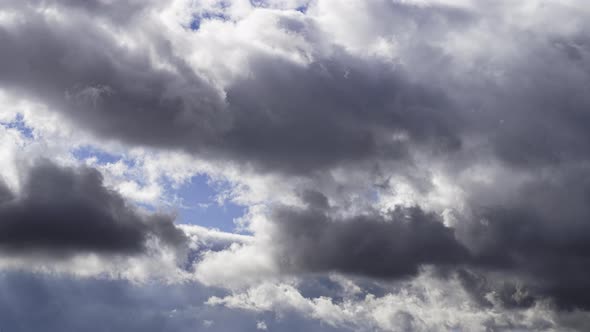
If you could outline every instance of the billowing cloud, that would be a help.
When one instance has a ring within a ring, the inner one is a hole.
[[[502,302],[502,295],[492,290],[481,292],[488,304],[482,305],[465,288],[458,277],[454,275],[445,280],[434,278],[431,273],[425,272],[413,280],[386,286],[386,294],[380,295],[368,294],[352,280],[338,280],[334,278],[329,282],[330,286],[339,291],[340,297],[318,296],[306,297],[295,285],[288,283],[266,283],[222,297],[212,295],[207,302],[211,306],[244,309],[257,313],[274,312],[285,314],[296,312],[306,317],[311,317],[323,322],[326,326],[342,330],[361,331],[431,331],[442,330],[509,331],[574,331],[584,328],[584,313],[578,312],[557,313],[549,304],[540,302],[533,306],[507,307]]]
[[[44,270],[73,272],[79,276],[107,275],[136,281],[162,278],[168,282],[188,281],[228,291],[210,298],[206,305],[230,307],[256,314],[249,329],[274,329],[269,311],[321,321],[326,329],[428,331],[440,329],[552,331],[588,329],[590,302],[589,192],[590,110],[590,6],[582,0],[560,1],[381,0],[155,1],[7,1],[0,12],[0,104],[0,160],[1,166],[0,205],[0,267],[42,266]],[[195,207],[198,190],[222,210],[224,201],[244,206],[243,215],[235,218],[235,229],[212,230],[195,225],[174,225],[174,213],[147,212],[173,210],[190,200]],[[207,189],[182,187],[196,176],[204,176]],[[203,316],[202,328],[215,328],[215,321]],[[224,183],[213,190],[208,183]]]
[[[66,255],[82,253],[117,254],[123,255],[141,253],[146,249],[145,244],[149,237],[155,237],[164,244],[175,246],[181,245],[186,239],[184,233],[175,227],[171,215],[143,213],[131,206],[117,193],[104,187],[101,173],[91,168],[63,168],[45,160],[41,160],[25,175],[24,184],[18,193],[13,193],[3,186],[0,192],[4,192],[0,201],[0,248],[7,254],[17,254]]]
[[[563,167],[558,170],[547,171],[535,178],[526,180],[513,191],[504,193],[504,197],[489,197],[484,200],[474,193],[473,198],[480,206],[476,209],[472,221],[463,223],[465,237],[469,238],[478,257],[479,263],[489,268],[524,276],[531,287],[543,295],[552,297],[561,305],[569,308],[576,307],[587,308],[590,304],[589,299],[582,290],[588,288],[588,271],[584,262],[590,255],[588,244],[590,234],[586,220],[590,217],[587,176],[588,172],[585,167]]]
[[[455,150],[462,144],[454,129],[456,121],[451,103],[439,89],[412,82],[402,68],[395,69],[380,61],[367,62],[338,49],[329,57],[319,54],[317,58],[304,65],[258,52],[251,54],[249,70],[257,73],[251,77],[236,80],[226,88],[224,101],[219,91],[201,77],[155,32],[148,35],[152,40],[145,46],[131,42],[121,45],[109,31],[85,20],[90,14],[62,4],[39,3],[36,11],[27,6],[16,10],[19,19],[1,27],[0,42],[4,45],[2,66],[4,87],[50,104],[80,125],[101,136],[135,144],[184,150],[232,161],[244,161],[260,168],[295,173],[302,173],[350,162],[405,158],[409,143],[432,145],[435,150]],[[284,29],[293,29],[304,22],[293,21]],[[55,17],[41,10],[56,10]],[[65,14],[72,14],[67,20],[59,19]],[[35,48],[43,48],[43,52],[35,52]]]
[[[138,144],[161,145],[169,146],[187,140],[203,141],[216,126],[205,119],[214,109],[214,101],[218,99],[215,91],[186,66],[181,59],[166,57],[163,61],[172,61],[170,70],[163,65],[159,69],[156,62],[160,53],[171,53],[164,40],[136,50],[133,45],[121,45],[110,31],[87,22],[92,12],[78,11],[60,3],[52,5],[40,2],[36,5],[17,7],[15,21],[1,27],[0,42],[4,45],[0,70],[3,72],[2,85],[6,88],[51,105],[56,109],[66,114],[79,124],[93,124],[89,129],[106,138],[125,139]],[[201,97],[194,93],[203,90]],[[75,31],[79,36],[70,35]],[[44,52],[36,52],[37,47]],[[150,57],[152,51],[157,55]]]
[[[276,242],[279,247],[278,251],[279,259],[286,269],[298,269],[310,272],[323,272],[334,271],[383,278],[398,278],[417,274],[420,266],[430,264],[441,266],[449,265],[453,267],[469,260],[469,252],[456,239],[452,229],[447,228],[433,215],[424,213],[419,207],[405,209],[399,208],[390,212],[386,216],[372,215],[360,216],[347,220],[333,220],[321,210],[292,210],[280,208],[274,212],[273,217],[277,224]]]

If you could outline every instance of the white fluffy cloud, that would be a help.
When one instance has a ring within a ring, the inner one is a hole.
[[[533,307],[522,309],[505,310],[495,298],[499,295],[492,292],[485,295],[494,305],[484,309],[466,292],[458,279],[452,277],[447,280],[442,280],[425,271],[422,275],[409,282],[404,282],[394,286],[392,292],[379,296],[367,293],[345,295],[339,300],[321,296],[309,298],[302,295],[295,284],[283,283],[265,283],[225,297],[212,297],[206,302],[210,305],[218,305],[260,312],[271,311],[281,313],[295,311],[305,316],[320,320],[330,326],[358,331],[424,331],[457,330],[464,331],[505,330],[556,331],[563,329],[557,324],[558,318],[548,303],[538,303]],[[339,282],[347,281],[348,285],[341,285],[344,295],[347,287],[359,288],[352,281],[344,279]]]

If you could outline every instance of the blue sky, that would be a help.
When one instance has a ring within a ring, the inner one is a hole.
[[[96,158],[98,164],[114,163],[125,158],[122,156],[109,153],[103,150],[90,146],[82,146],[72,151],[73,156],[77,159],[81,161],[91,158]]]
[[[33,138],[33,132],[32,128],[28,127],[25,122],[22,114],[18,113],[13,121],[7,122],[0,122],[0,126],[1,125],[7,128],[16,129],[24,136],[28,138]]]
[[[177,196],[182,202],[182,206],[178,206],[178,222],[184,223],[195,224],[207,227],[216,228],[225,231],[231,231],[235,229],[234,219],[242,216],[245,212],[246,208],[227,200],[223,201],[221,205],[217,201],[216,197],[220,192],[224,190],[223,185],[212,183],[208,176],[204,175],[198,175],[192,177],[189,181],[176,190],[169,186],[172,194]]]

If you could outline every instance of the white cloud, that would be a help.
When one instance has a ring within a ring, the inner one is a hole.
[[[256,325],[257,329],[262,330],[266,330],[268,329],[267,324],[263,321],[258,321]]]
[[[326,297],[305,298],[293,284],[280,283],[264,283],[222,298],[213,296],[206,302],[210,305],[221,305],[232,308],[263,312],[267,311],[279,313],[296,312],[306,317],[319,320],[328,325],[339,328],[347,328],[357,331],[483,331],[488,329],[510,329],[526,331],[535,331],[540,329],[548,331],[557,331],[561,329],[556,326],[557,317],[549,304],[541,302],[532,307],[524,309],[506,309],[497,304],[489,308],[482,308],[463,288],[457,279],[442,280],[426,272],[416,279],[398,284],[395,291],[379,296],[368,293],[363,297],[347,295],[339,301]]]

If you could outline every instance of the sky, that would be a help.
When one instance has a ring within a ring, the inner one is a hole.
[[[432,331],[590,331],[590,31],[590,4],[583,0],[248,0],[0,0],[0,331]]]

